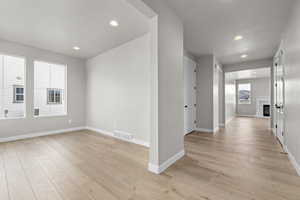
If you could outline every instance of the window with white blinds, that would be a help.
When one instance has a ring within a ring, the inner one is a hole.
[[[0,119],[8,119],[21,118],[25,117],[25,60],[24,58],[6,55],[0,55]]]
[[[44,116],[54,116],[65,115],[67,114],[66,103],[66,66],[64,65],[50,63],[39,61],[35,61],[34,64],[34,113],[35,117]]]

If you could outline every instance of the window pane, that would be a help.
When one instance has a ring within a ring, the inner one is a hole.
[[[59,89],[57,92],[56,90],[55,98],[55,102],[59,104],[61,101],[60,102],[61,96]]]
[[[55,102],[54,99],[54,92],[52,89],[49,93],[49,96],[50,100],[49,101],[50,103],[54,103]]]
[[[24,96],[22,95],[16,95],[16,99],[19,103],[19,101],[24,101]]]
[[[24,90],[22,87],[23,93],[22,90],[19,97],[16,94],[17,91],[15,85],[20,85],[23,87],[25,84],[25,59],[23,58],[12,56],[0,55],[0,119],[15,118],[25,117]],[[19,103],[16,103],[17,99],[19,99]]]
[[[238,85],[239,103],[244,104],[242,103],[246,104],[250,104],[251,102],[251,84],[240,84]]]
[[[54,90],[48,89],[48,103],[54,103]]]
[[[62,115],[66,114],[65,96],[61,95],[60,91],[64,91],[66,87],[66,66],[37,61],[35,61],[34,64],[34,105],[34,109],[39,112],[34,112],[39,115],[35,116],[43,116]]]
[[[24,88],[16,88],[16,93],[19,94],[23,94],[24,92]]]

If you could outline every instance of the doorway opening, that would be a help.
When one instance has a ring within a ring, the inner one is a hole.
[[[273,95],[272,89],[271,66],[266,68],[262,68],[245,70],[230,72],[225,73],[225,118],[226,124],[230,122],[233,118],[238,117],[248,117],[260,119],[265,120],[269,120],[271,128],[272,110],[273,100],[272,93]]]

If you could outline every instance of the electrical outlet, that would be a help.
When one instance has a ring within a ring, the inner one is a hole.
[[[69,124],[72,124],[72,119],[69,119],[68,123],[69,121]]]

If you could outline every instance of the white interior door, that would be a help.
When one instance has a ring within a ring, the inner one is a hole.
[[[274,116],[275,123],[276,135],[279,140],[284,147],[285,118],[284,109],[285,101],[284,94],[285,90],[284,92],[285,85],[284,87],[285,80],[284,82],[284,77],[283,52],[281,51],[275,61],[274,71],[275,79],[275,94],[274,92],[275,98],[275,109],[274,113],[275,117]]]
[[[191,59],[187,57],[184,57],[184,122],[185,134],[187,134],[195,130],[196,126],[196,66],[197,66],[195,62]]]

